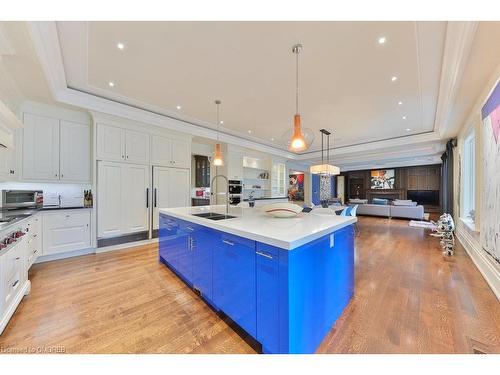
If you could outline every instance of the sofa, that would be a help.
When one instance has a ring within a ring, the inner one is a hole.
[[[350,200],[349,204],[358,204],[357,214],[360,215],[376,216],[392,218],[392,217],[399,218],[422,220],[424,217],[424,207],[421,205],[417,205],[416,202],[395,200],[392,204],[382,204],[362,203],[357,200]]]

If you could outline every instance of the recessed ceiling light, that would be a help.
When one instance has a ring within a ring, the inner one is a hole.
[[[180,110],[181,108],[180,104],[179,106],[178,104],[176,107],[177,110]]]
[[[401,101],[399,101],[398,104],[400,106],[404,103]]]
[[[402,116],[402,119],[405,120],[406,120],[407,117],[406,116]]]
[[[276,139],[272,138],[271,137],[271,141],[274,141]]]
[[[392,76],[391,81],[393,82],[397,80],[397,77],[396,76]]]
[[[408,132],[412,130],[409,128],[406,129],[407,133]]]
[[[114,87],[114,82],[110,82],[112,81],[108,82],[108,84],[110,87]]]
[[[221,119],[220,124],[223,124],[225,122],[222,120]]]
[[[248,130],[248,133],[251,134],[252,132],[252,130]]]
[[[121,50],[123,50],[125,46],[124,44],[120,42],[120,43],[117,44],[117,48]]]
[[[386,42],[386,38],[384,37],[379,37],[378,42],[380,44],[384,44]]]

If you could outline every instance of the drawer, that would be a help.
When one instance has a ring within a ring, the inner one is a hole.
[[[42,254],[47,255],[89,248],[91,246],[90,215],[90,210],[81,209],[83,210],[64,211],[44,213],[43,220],[43,247]]]
[[[74,226],[80,226],[85,225],[90,223],[90,212],[87,210],[70,211],[56,212],[44,213],[44,227],[52,228]]]

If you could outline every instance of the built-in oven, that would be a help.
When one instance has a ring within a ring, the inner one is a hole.
[[[241,194],[242,192],[242,182],[239,180],[229,180],[228,182],[229,190],[229,194]]]
[[[1,193],[0,207],[2,210],[6,210],[24,208],[39,208],[43,207],[43,191],[39,190],[2,190]]]

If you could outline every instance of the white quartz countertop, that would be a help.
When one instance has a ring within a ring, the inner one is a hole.
[[[357,218],[325,214],[301,213],[295,218],[272,218],[258,207],[249,208],[230,207],[229,214],[237,217],[218,221],[194,216],[192,215],[197,213],[214,212],[224,214],[226,210],[226,205],[215,205],[211,206],[185,207],[160,209],[159,212],[173,217],[246,238],[281,248],[291,250],[351,224],[356,222]]]

